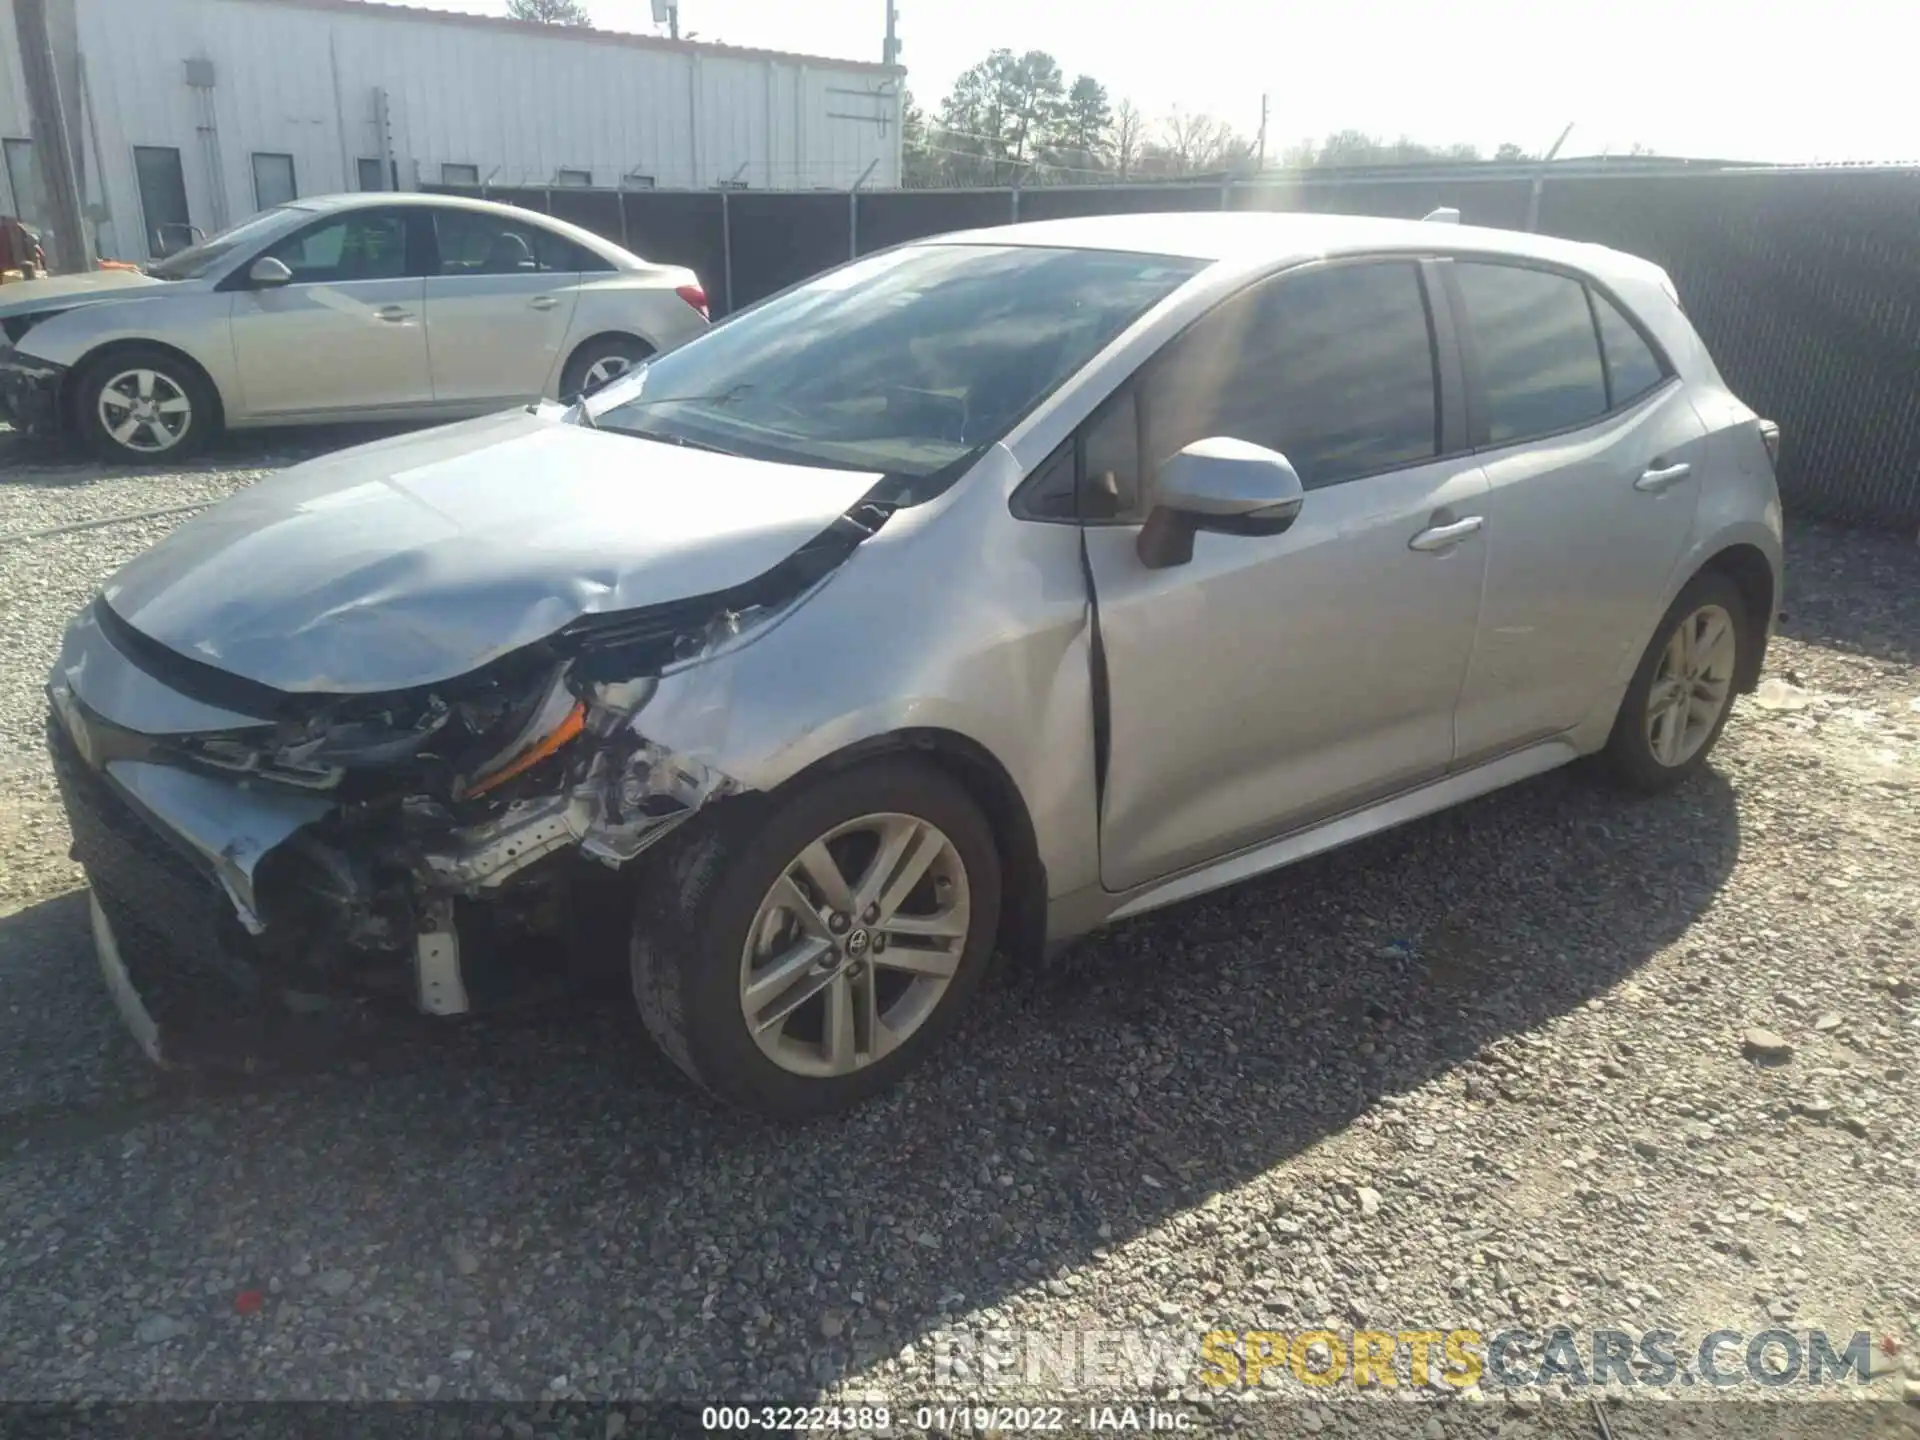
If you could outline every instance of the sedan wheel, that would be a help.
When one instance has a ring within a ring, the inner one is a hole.
[[[159,457],[178,447],[193,426],[193,402],[183,386],[170,376],[151,368],[134,368],[115,373],[101,388],[95,405],[101,428],[118,444],[143,456]]]
[[[771,887],[756,913],[740,962],[740,999],[743,1017],[761,1052],[784,1070],[804,1076],[843,1076],[883,1059],[920,1028],[944,998],[965,950],[971,910],[965,865],[952,841],[936,826],[905,814],[867,815],[836,827],[809,844]]]
[[[222,421],[218,396],[202,374],[177,354],[158,347],[136,346],[109,353],[82,371],[75,395],[73,416],[83,437],[104,460],[123,464],[175,463],[197,451],[219,433]]]
[[[634,998],[648,1030],[680,1069],[702,1087],[738,1105],[782,1118],[805,1118],[845,1108],[883,1089],[918,1063],[956,1026],[990,961],[999,925],[1002,870],[993,832],[981,810],[951,775],[928,761],[896,756],[821,775],[771,795],[724,799],[647,858],[634,909],[631,958]]]
[[[596,391],[612,380],[626,373],[632,366],[632,359],[623,355],[608,355],[597,360],[586,369],[585,376],[584,392],[590,394]]]

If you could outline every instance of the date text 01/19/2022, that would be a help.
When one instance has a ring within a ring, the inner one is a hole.
[[[1192,1416],[1181,1410],[1154,1405],[1118,1404],[1069,1408],[1061,1405],[1004,1406],[924,1405],[897,1414],[886,1406],[708,1406],[701,1411],[702,1428],[708,1432],[761,1431],[780,1433],[836,1431],[853,1434],[883,1434],[909,1430],[938,1434],[977,1434],[997,1432],[1183,1432],[1189,1430]]]

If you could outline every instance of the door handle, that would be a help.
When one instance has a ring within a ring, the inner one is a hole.
[[[378,319],[391,323],[404,321],[411,318],[412,312],[404,307],[397,305],[388,305],[375,312]]]
[[[1432,526],[1417,533],[1409,542],[1409,548],[1414,551],[1431,553],[1448,550],[1481,529],[1485,518],[1474,514],[1450,523]]]
[[[558,303],[557,297],[549,295],[544,295],[533,298],[529,303],[531,308],[543,311],[552,310]]]
[[[1691,464],[1685,461],[1663,466],[1657,462],[1642,473],[1634,482],[1634,488],[1645,493],[1660,493],[1686,478],[1690,474]]]

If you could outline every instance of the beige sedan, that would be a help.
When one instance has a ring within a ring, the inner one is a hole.
[[[577,226],[517,208],[455,197],[377,193],[300,200],[272,209],[139,272],[60,277],[9,287],[0,304],[0,415],[20,427],[76,434],[104,457],[124,463],[171,462],[202,446],[224,428],[351,421],[457,419],[528,401],[587,393],[642,360],[707,328],[706,295],[693,271],[649,262]]]

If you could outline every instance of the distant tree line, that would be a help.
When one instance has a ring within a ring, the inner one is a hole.
[[[1253,173],[1259,163],[1256,142],[1212,114],[1178,110],[1152,123],[1129,100],[1112,101],[1104,84],[1084,73],[1069,81],[1057,60],[1047,52],[997,49],[962,74],[932,114],[908,96],[905,111],[904,184],[921,188],[1122,182]],[[1391,141],[1349,129],[1326,137],[1268,149],[1267,163],[1285,168],[1382,164],[1469,162],[1486,159],[1474,145],[1427,146],[1405,138]],[[1519,145],[1501,144],[1490,158],[1506,162],[1535,158]]]

